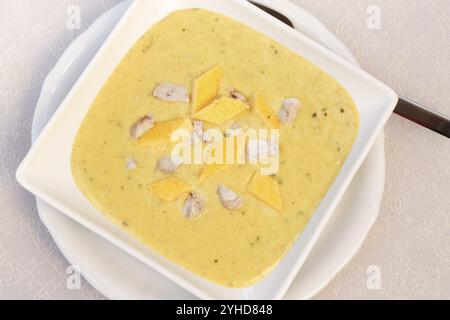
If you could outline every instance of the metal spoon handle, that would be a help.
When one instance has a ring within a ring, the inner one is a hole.
[[[399,101],[394,112],[399,115],[407,119],[423,126],[440,134],[450,138],[450,119],[445,116],[434,111],[420,104],[400,96]]]

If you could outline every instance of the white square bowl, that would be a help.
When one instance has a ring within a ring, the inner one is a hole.
[[[97,233],[197,296],[206,299],[281,299],[304,262],[319,235],[396,105],[398,97],[392,90],[363,71],[355,67],[314,42],[243,0],[181,0],[159,1],[135,0],[126,13],[56,112],[18,169],[17,176],[19,183],[38,197],[86,227]],[[182,268],[144,246],[114,224],[90,204],[75,184],[71,172],[71,158],[72,146],[79,128],[94,99],[115,68],[128,51],[149,28],[175,10],[188,8],[202,8],[217,12],[235,19],[261,32],[296,52],[335,78],[345,87],[356,103],[360,116],[360,128],[354,145],[342,169],[304,231],[296,241],[286,256],[268,276],[253,286],[245,289],[231,289],[214,284],[199,277]]]

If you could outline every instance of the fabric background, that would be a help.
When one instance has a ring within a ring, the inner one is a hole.
[[[0,0],[0,299],[103,299],[101,295],[84,281],[81,290],[72,291],[66,288],[66,269],[68,264],[55,245],[38,218],[33,196],[21,188],[15,181],[15,170],[30,147],[31,118],[44,78],[67,46],[101,14],[120,0]],[[407,298],[450,299],[450,140],[393,115],[386,127],[387,181],[380,217],[360,251],[352,261],[316,298],[323,299],[402,299]],[[364,69],[406,96],[450,116],[450,0],[294,0],[323,21],[331,31],[338,35],[355,54]],[[66,27],[68,5],[77,5],[82,9],[82,30],[70,30]],[[381,30],[369,30],[366,25],[368,15],[366,10],[373,3],[381,8]],[[381,290],[371,290],[366,286],[369,266],[379,266],[382,281]]]

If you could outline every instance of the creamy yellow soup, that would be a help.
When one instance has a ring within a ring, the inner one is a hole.
[[[274,268],[303,230],[341,168],[352,146],[358,131],[358,112],[350,96],[338,82],[304,59],[280,44],[244,25],[224,16],[204,10],[192,9],[174,12],[149,30],[126,55],[99,93],[83,122],[73,147],[72,160],[72,172],[77,185],[93,205],[139,241],[168,259],[197,275],[220,285],[236,288],[251,286]],[[156,124],[179,119],[193,119],[192,104],[193,81],[219,63],[224,69],[217,98],[229,96],[230,88],[237,89],[248,101],[249,108],[241,112],[225,123],[219,125],[205,122],[207,128],[219,127],[223,130],[234,123],[247,128],[267,128],[270,123],[254,110],[249,99],[256,93],[263,95],[267,104],[277,116],[285,98],[297,98],[300,104],[298,114],[292,122],[280,123],[280,167],[278,172],[270,177],[276,181],[281,203],[279,208],[270,205],[250,191],[249,186],[259,167],[253,164],[232,165],[200,179],[204,165],[182,164],[171,174],[156,170],[159,160],[170,153],[170,143],[162,139],[155,145],[144,143],[130,136],[130,128],[144,115],[151,115]],[[158,85],[166,82],[186,86],[190,96],[189,101],[165,101],[154,97],[153,92]],[[185,182],[188,188],[170,200],[163,200],[155,189],[155,183],[170,178]],[[204,203],[204,212],[194,219],[188,219],[182,210],[187,198],[193,192],[201,196]],[[241,197],[241,206],[234,210],[226,209],[218,196],[217,189],[219,185],[225,185]]]

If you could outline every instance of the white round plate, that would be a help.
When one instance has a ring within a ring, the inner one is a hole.
[[[377,217],[384,187],[385,164],[384,153],[384,136],[381,135],[353,181],[307,260],[298,274],[287,294],[285,299],[306,299],[311,298],[326,286],[332,279],[350,260],[358,250]],[[149,267],[38,199],[37,206],[40,217],[64,255],[71,264],[78,266],[86,280],[106,297],[112,299],[195,299],[192,295]],[[131,1],[125,1],[110,10],[101,17],[85,32],[76,39],[62,56],[45,80],[35,112],[32,131],[32,137],[34,141],[64,98],[128,7]],[[316,40],[352,62],[357,63],[350,52],[316,19],[298,7],[289,9],[296,12],[289,15],[297,30]],[[271,8],[283,12],[287,7],[276,8],[272,2]],[[270,1],[258,0],[267,5]]]

